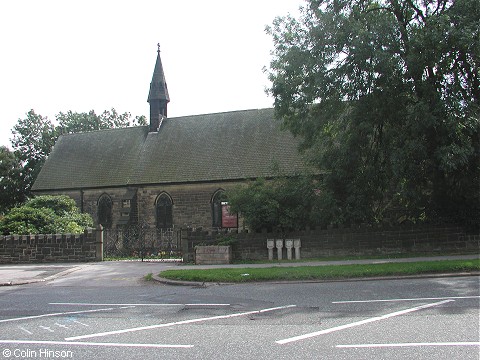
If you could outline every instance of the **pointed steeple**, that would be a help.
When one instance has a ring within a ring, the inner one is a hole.
[[[157,44],[158,48],[157,53],[157,57],[149,92],[148,99],[150,106],[150,131],[158,131],[162,119],[167,117],[167,105],[170,100],[160,55],[160,45]]]

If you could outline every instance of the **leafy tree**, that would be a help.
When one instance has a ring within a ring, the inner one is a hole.
[[[245,186],[240,186],[234,189],[230,190],[226,193],[230,207],[230,211],[234,213],[240,213],[249,227],[254,230],[259,230],[263,228],[279,230],[283,232],[290,230],[298,230],[315,224],[312,216],[315,205],[315,199],[314,182],[312,178],[308,176],[296,176],[292,177],[280,176],[271,180],[267,180],[260,178],[252,182]]]
[[[8,209],[25,201],[24,192],[21,191],[22,185],[20,181],[23,169],[20,161],[15,155],[15,154],[6,147],[2,146],[0,149],[0,214],[2,214]]]
[[[138,116],[131,120],[131,114],[127,112],[120,115],[113,107],[110,111],[105,110],[102,114],[98,115],[92,110],[87,113],[75,113],[71,111],[64,113],[60,112],[56,117],[58,123],[57,130],[59,134],[74,133],[115,128],[121,128],[140,125],[146,125],[146,120],[145,116]]]
[[[290,17],[277,18],[267,30],[273,38],[275,47],[269,73],[272,84],[269,91],[274,96],[276,115],[283,120],[284,126],[303,139],[303,147],[312,163],[327,172],[321,187],[322,213],[325,218],[338,218],[344,221],[376,222],[390,216],[395,209],[396,216],[417,221],[443,217],[464,222],[470,220],[479,223],[480,122],[480,3],[476,0],[376,0],[310,0],[298,19]]]
[[[81,214],[77,208],[74,200],[64,195],[54,196],[42,195],[28,201],[24,205],[11,209],[0,221],[0,233],[7,234],[41,234],[64,233],[80,233],[87,227],[93,226],[93,221],[90,215],[86,214]]]
[[[22,197],[27,197],[36,178],[48,155],[51,151],[54,145],[57,135],[55,128],[51,121],[46,117],[36,114],[34,110],[30,110],[25,119],[19,119],[12,132],[13,134],[12,145],[17,159],[21,162],[23,169],[22,173],[12,174],[18,176],[17,182],[20,186],[18,190],[23,193]]]

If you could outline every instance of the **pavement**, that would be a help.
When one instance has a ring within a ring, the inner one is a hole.
[[[0,265],[0,286],[8,286],[30,284],[51,281],[87,267],[93,264],[103,264],[107,267],[109,262],[101,263],[68,263]],[[333,261],[281,262],[273,261],[269,263],[255,264],[202,265],[186,265],[179,263],[174,267],[170,267],[170,269],[201,269],[224,268],[256,268],[275,267],[308,266],[342,265],[361,264],[369,264],[392,263],[423,261],[452,260],[462,259],[460,260],[479,259],[480,254],[471,254],[469,255],[452,255],[446,256],[424,257],[389,259],[375,259],[353,260]],[[153,278],[157,281],[172,285],[206,285],[202,283],[176,281],[160,278],[154,275]],[[435,276],[479,275],[479,272],[472,273],[436,274]],[[164,269],[164,263],[159,262],[159,268],[157,273]],[[140,262],[130,262],[132,265],[136,263],[141,264]]]
[[[34,283],[50,281],[61,276],[65,276],[74,271],[80,269],[83,264],[74,263],[56,264],[45,264],[26,264],[4,265],[0,265],[0,286],[24,285]]]

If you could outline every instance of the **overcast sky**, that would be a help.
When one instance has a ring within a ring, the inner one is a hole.
[[[69,111],[86,112],[92,109],[99,113],[112,107],[121,112],[148,116],[149,110],[147,100],[149,87],[156,58],[157,43],[161,43],[161,55],[170,97],[168,112],[169,117],[258,108],[271,107],[274,101],[263,92],[270,83],[261,68],[269,65],[273,42],[263,29],[277,16],[296,14],[304,0],[155,0],[116,1],[103,0],[22,0],[24,1],[0,1],[0,110],[0,145],[10,145],[11,129],[30,109],[53,120],[56,113]]]

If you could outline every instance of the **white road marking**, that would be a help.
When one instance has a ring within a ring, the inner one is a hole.
[[[480,342],[438,342],[436,343],[403,343],[381,344],[364,344],[342,345],[337,345],[336,348],[372,348],[395,347],[412,347],[435,346],[480,346]]]
[[[112,303],[49,303],[49,305],[56,305],[79,306],[160,306],[158,307],[167,306],[165,307],[172,306],[205,306],[203,307],[212,306],[218,307],[223,306],[229,306],[232,304],[221,304],[201,303],[197,303],[181,304],[177,303],[169,304],[153,303],[155,304],[147,303],[118,304]]]
[[[89,313],[96,312],[107,311],[118,310],[118,308],[106,308],[102,309],[98,309],[88,310],[79,311],[67,312],[53,313],[45,314],[34,316],[30,316],[18,318],[13,318],[0,320],[0,323],[18,321],[47,317],[60,316],[75,314]]]
[[[365,303],[386,302],[391,302],[412,301],[419,301],[434,300],[455,299],[471,299],[480,298],[480,296],[463,296],[461,297],[445,297],[423,298],[416,298],[384,299],[362,300],[340,301],[334,301],[331,303],[336,304],[361,303]]]
[[[89,327],[89,325],[83,323],[76,320],[73,320],[74,323],[77,323],[86,327]]]
[[[209,321],[220,319],[224,319],[237,317],[254,314],[258,314],[268,312],[285,309],[289,308],[296,307],[296,305],[286,305],[288,306],[283,306],[252,311],[247,312],[224,315],[202,318],[193,319],[155,325],[125,329],[114,331],[105,332],[65,338],[66,341],[76,340],[113,335],[152,329],[161,328],[194,323]]]
[[[26,332],[27,334],[32,335],[33,333],[26,329],[22,327],[20,327],[18,328]]]
[[[276,341],[277,344],[285,344],[301,340],[342,330],[370,323],[387,319],[420,310],[444,304],[455,300],[445,300],[440,302],[429,304],[424,305],[399,311],[391,313],[376,317],[370,318],[352,323],[334,327],[333,328],[325,329],[320,331],[302,335]]]
[[[55,325],[62,328],[67,329],[69,329],[69,327],[63,324],[59,324],[57,321],[54,325]]]
[[[51,327],[42,326],[38,326],[41,328],[50,332],[54,332],[55,331],[50,328]]]
[[[0,340],[0,344],[29,344],[52,345],[64,345],[71,346],[69,345],[86,346],[92,346],[115,347],[132,347],[155,348],[192,348],[194,345],[184,345],[162,344],[150,344],[128,343],[106,343],[84,342],[48,341],[11,340]]]

